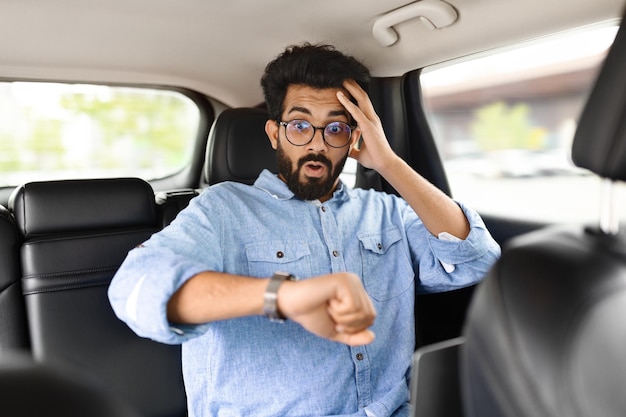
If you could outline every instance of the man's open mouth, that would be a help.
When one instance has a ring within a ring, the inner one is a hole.
[[[303,165],[304,172],[307,176],[318,177],[324,175],[326,172],[326,165],[320,162],[316,162],[312,161],[308,162]]]

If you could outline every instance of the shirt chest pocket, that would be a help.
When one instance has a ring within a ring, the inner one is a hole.
[[[309,247],[306,242],[265,241],[261,242],[251,243],[245,246],[248,268],[248,275],[256,277],[270,277],[275,271],[282,271],[290,273],[300,278],[308,278],[311,274],[311,255]]]
[[[414,272],[402,243],[402,232],[397,228],[390,228],[379,233],[363,234],[359,236],[362,264],[362,276],[366,290],[371,297],[378,301],[388,300],[402,294],[412,287],[414,280]]]

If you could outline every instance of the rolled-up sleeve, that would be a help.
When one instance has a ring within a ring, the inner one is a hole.
[[[115,275],[108,289],[108,297],[115,314],[140,336],[164,343],[179,344],[204,333],[207,325],[181,325],[170,323],[167,319],[167,304],[172,295],[188,280],[198,273],[209,270],[220,270],[221,257],[219,253],[211,252],[210,247],[219,252],[219,231],[211,224],[203,213],[201,201],[194,200],[186,210],[182,211],[174,222],[161,232],[155,234],[147,241],[130,251]],[[206,241],[216,240],[216,245],[199,245],[200,241]]]
[[[416,268],[419,272],[419,292],[441,292],[472,285],[480,282],[499,257],[501,252],[500,247],[490,234],[480,216],[475,211],[461,203],[457,202],[463,211],[470,225],[470,234],[463,240],[453,240],[441,239],[429,233],[428,238],[429,250],[419,250],[420,256]],[[447,271],[442,264],[455,266]],[[419,238],[414,240],[419,242]],[[411,238],[409,233],[409,242]]]

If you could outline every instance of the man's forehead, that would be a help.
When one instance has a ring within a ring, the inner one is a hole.
[[[298,85],[291,85],[288,89],[284,102],[284,109],[287,114],[296,113],[323,115],[328,117],[337,116],[349,116],[346,110],[337,98],[336,93],[344,90],[339,88],[316,89],[308,86]]]
[[[312,115],[313,113],[309,108],[299,105],[295,104],[287,109],[287,114],[298,113],[303,113],[308,115]],[[348,112],[343,107],[341,108],[329,109],[322,113],[325,113],[325,116],[333,117],[334,116],[348,116]]]

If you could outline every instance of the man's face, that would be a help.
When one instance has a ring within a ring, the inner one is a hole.
[[[329,199],[336,188],[339,176],[345,163],[350,148],[360,132],[353,132],[349,142],[346,146],[339,148],[330,147],[324,142],[321,129],[316,130],[312,141],[303,146],[295,146],[286,139],[286,129],[273,120],[269,120],[266,124],[266,131],[273,147],[277,152],[279,176],[296,196],[304,200],[313,200],[318,199],[323,202]],[[295,119],[305,120],[314,126],[321,127],[336,121],[351,124],[349,114],[336,98],[337,89],[314,89],[310,87],[301,85],[290,85],[285,97],[281,122],[288,122]]]

